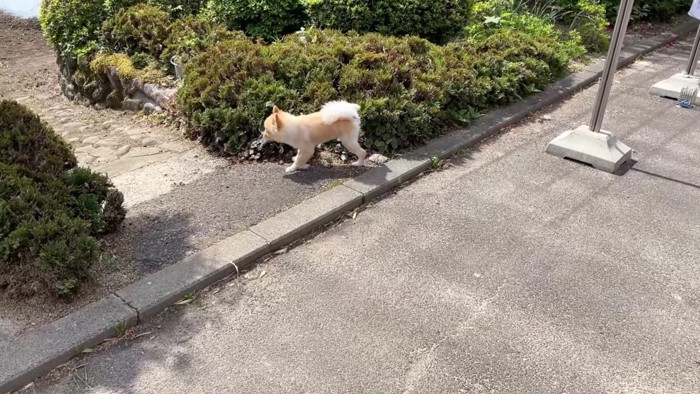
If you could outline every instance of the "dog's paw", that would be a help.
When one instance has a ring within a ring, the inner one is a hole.
[[[355,167],[364,167],[365,165],[364,161],[356,161],[351,164],[351,165]]]
[[[297,167],[295,166],[289,166],[291,167],[287,167],[285,170],[286,173],[291,173],[296,171],[297,169]]]

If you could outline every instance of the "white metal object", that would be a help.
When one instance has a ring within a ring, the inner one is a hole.
[[[175,56],[173,56],[170,60],[171,63],[174,67],[177,80],[178,79],[184,79],[183,66],[180,60]]]
[[[694,0],[692,4],[691,8],[688,14],[692,17],[700,20],[700,0]]]
[[[632,155],[632,149],[621,142],[611,133],[601,129],[613,82],[624,38],[631,15],[634,0],[622,0],[619,9],[617,18],[612,37],[590,123],[565,132],[550,142],[547,147],[546,152],[559,157],[572,159],[589,164],[600,170],[612,173],[617,171],[623,163],[631,159]]]

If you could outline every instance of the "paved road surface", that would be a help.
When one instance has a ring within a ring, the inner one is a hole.
[[[37,384],[38,392],[147,393],[569,393],[698,393],[700,389],[700,112],[675,108],[673,102],[647,96],[649,84],[682,69],[688,46],[663,50],[619,74],[605,125],[635,150],[638,163],[622,176],[611,175],[544,154],[545,143],[568,128],[587,123],[596,88],[586,90],[561,106],[454,160],[455,166],[424,178],[307,243],[260,266],[243,279],[223,286],[141,329],[151,333],[77,361],[81,378],[70,372],[56,382]]]

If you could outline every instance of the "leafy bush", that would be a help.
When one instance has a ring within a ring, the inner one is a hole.
[[[40,19],[42,23],[42,28],[49,43],[60,53],[75,55],[82,50],[92,46],[99,37],[99,33],[103,22],[107,17],[107,13],[103,5],[103,0],[43,0],[40,10]]]
[[[609,44],[609,36],[607,32],[608,22],[605,17],[605,8],[596,0],[486,0],[475,3],[472,10],[474,16],[470,25],[466,30],[468,34],[483,33],[495,25],[500,26],[507,26],[533,34],[557,35],[568,45],[574,58],[583,55],[579,52],[581,44],[587,51],[596,52],[605,51]]]
[[[690,2],[686,0],[639,0],[635,2],[632,16],[634,20],[646,20],[660,22],[668,22],[676,15],[683,12],[687,12]],[[601,0],[607,12],[608,21],[614,22],[616,18],[620,2],[615,0]]]
[[[300,0],[210,0],[208,12],[214,20],[222,23],[230,30],[238,30],[243,31],[252,36],[265,39],[269,41],[280,38],[285,35],[299,30],[307,20],[306,11]]]
[[[159,57],[164,48],[163,43],[169,37],[170,16],[167,12],[148,4],[139,4],[129,8],[119,10],[114,17],[106,21],[102,27],[103,41],[111,49],[116,52],[125,52],[131,54],[143,52]]]
[[[209,0],[152,0],[151,2],[172,15],[176,17],[182,17],[190,15],[198,15],[201,11],[205,9]]]
[[[437,43],[443,43],[457,35],[468,22],[472,0],[407,0],[403,1],[385,0],[306,0],[311,20],[319,27],[348,31],[353,30],[361,33],[376,32],[383,34],[400,36],[405,35],[416,35]]]
[[[575,15],[571,23],[571,28],[576,30],[580,35],[582,43],[589,52],[602,52],[608,49],[610,42],[610,38],[606,30],[608,26],[608,22],[605,17],[605,7],[596,0],[578,0],[577,5],[579,10]]]
[[[45,293],[61,296],[73,294],[88,276],[91,265],[97,260],[100,250],[96,236],[116,230],[125,217],[122,194],[115,190],[106,177],[76,166],[76,160],[68,146],[45,124],[25,107],[11,101],[0,101],[0,226],[0,291],[10,296],[26,296]]]
[[[467,36],[477,40],[483,40],[495,30],[506,28],[515,30],[530,35],[537,37],[551,37],[555,38],[561,42],[561,50],[565,52],[567,57],[572,59],[579,58],[586,53],[586,49],[581,41],[580,35],[570,31],[566,38],[550,21],[528,13],[521,14],[517,14],[510,12],[503,12],[499,17],[487,17],[483,23],[470,25],[466,30]]]
[[[39,172],[57,175],[68,169],[76,167],[77,163],[69,145],[53,132],[47,132],[47,126],[41,122],[39,118],[26,108],[3,100],[0,105],[0,157],[3,163],[31,168]]]
[[[646,21],[667,22],[671,20],[674,16],[687,11],[689,6],[690,2],[686,0],[637,0],[633,6],[632,21]],[[601,5],[605,11],[605,16],[610,23],[614,23],[616,19],[620,3],[620,0],[596,0],[595,4]],[[556,0],[556,4],[566,9],[573,10],[580,9],[578,0]]]
[[[233,32],[226,30],[226,28],[201,16],[193,16],[191,15],[177,20],[170,26],[168,36],[164,43],[165,48],[160,59],[162,63],[166,65],[171,73],[175,73],[169,59],[176,55],[182,62],[186,62],[195,55],[202,52],[218,42],[237,37],[244,38],[243,32]]]
[[[530,35],[500,27],[482,41],[471,40],[439,46],[417,37],[387,37],[376,34],[362,35],[312,30],[302,37],[289,36],[282,41],[267,46],[247,39],[234,39],[218,44],[193,59],[187,66],[185,83],[179,93],[178,104],[186,118],[190,119],[195,134],[205,142],[229,152],[238,152],[259,136],[262,121],[274,103],[287,110],[298,113],[316,111],[325,101],[341,98],[361,104],[366,146],[386,154],[420,144],[444,132],[447,128],[471,120],[479,110],[508,103],[544,87],[551,80],[563,74],[570,59],[555,37]]]

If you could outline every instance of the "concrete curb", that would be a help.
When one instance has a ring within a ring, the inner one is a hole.
[[[128,286],[105,298],[24,336],[0,349],[0,394],[18,389],[49,372],[82,352],[160,312],[191,292],[202,289],[253,263],[262,257],[297,240],[348,212],[398,186],[430,168],[432,157],[445,159],[524,119],[533,113],[561,101],[598,80],[604,63],[598,62],[553,84],[548,90],[508,107],[493,111],[480,118],[467,129],[459,130],[437,139],[425,146],[391,161],[339,186],[324,192],[188,258]],[[619,68],[630,65],[638,58],[694,31],[697,27],[697,21],[689,21],[680,26],[669,36],[663,39],[653,39],[622,50]]]

